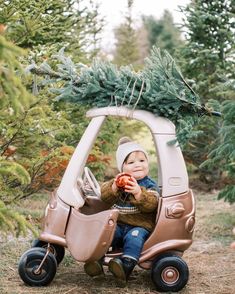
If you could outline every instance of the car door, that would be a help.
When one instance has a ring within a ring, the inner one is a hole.
[[[72,256],[78,261],[84,262],[98,260],[107,252],[111,244],[116,227],[117,220],[118,216],[118,210],[112,209],[106,210],[93,214],[89,215],[85,214],[78,210],[72,207],[65,235],[66,239],[67,246]]]

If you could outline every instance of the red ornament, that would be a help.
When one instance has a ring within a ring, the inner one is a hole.
[[[124,174],[119,174],[116,178],[116,183],[117,187],[121,189],[125,189],[125,186],[129,183],[127,182],[132,181],[131,176],[131,175],[127,173],[122,173]]]

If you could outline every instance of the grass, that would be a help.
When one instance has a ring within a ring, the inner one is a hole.
[[[49,194],[47,193],[39,193],[30,196],[27,198],[20,201],[20,205],[15,205],[13,208],[21,214],[26,217],[27,220],[38,229],[42,228],[41,227],[41,223],[44,215],[44,211],[47,204],[49,200]]]
[[[231,212],[227,213],[223,212],[220,212],[213,215],[206,221],[205,225],[208,226],[208,231],[213,239],[218,240],[223,243],[227,244],[233,241],[234,236],[232,234],[232,230],[234,226],[235,228],[235,213]]]
[[[197,223],[203,222],[203,226],[200,226],[199,233],[200,235],[204,235],[205,238],[212,240],[218,241],[225,245],[233,241],[234,237],[232,233],[232,230],[235,225],[235,214],[234,205],[230,205],[222,200],[217,200],[217,193],[213,194],[198,194],[196,199],[197,203],[197,211],[200,211],[200,218],[197,218]]]

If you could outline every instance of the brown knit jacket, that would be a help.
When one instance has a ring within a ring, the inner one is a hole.
[[[147,188],[141,187],[142,192],[141,199],[137,201],[132,194],[128,194],[128,200],[124,202],[132,206],[136,213],[125,213],[119,212],[118,223],[128,224],[133,226],[137,226],[145,228],[150,231],[152,231],[155,225],[156,212],[157,208],[159,195],[157,191],[147,190],[145,189]],[[104,183],[101,187],[101,199],[115,208],[118,207],[114,205],[124,201],[125,196],[123,192],[119,190],[115,193],[112,190],[112,186],[114,179]]]

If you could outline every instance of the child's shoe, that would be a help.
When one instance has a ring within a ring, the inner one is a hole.
[[[84,268],[84,270],[86,274],[92,277],[100,276],[104,276],[103,266],[102,265],[102,261],[101,260],[97,261],[89,262],[85,263]]]
[[[112,274],[119,280],[123,281],[127,281],[134,268],[137,263],[137,261],[131,258],[125,257],[121,258],[116,258],[112,259],[109,263],[109,269]]]

